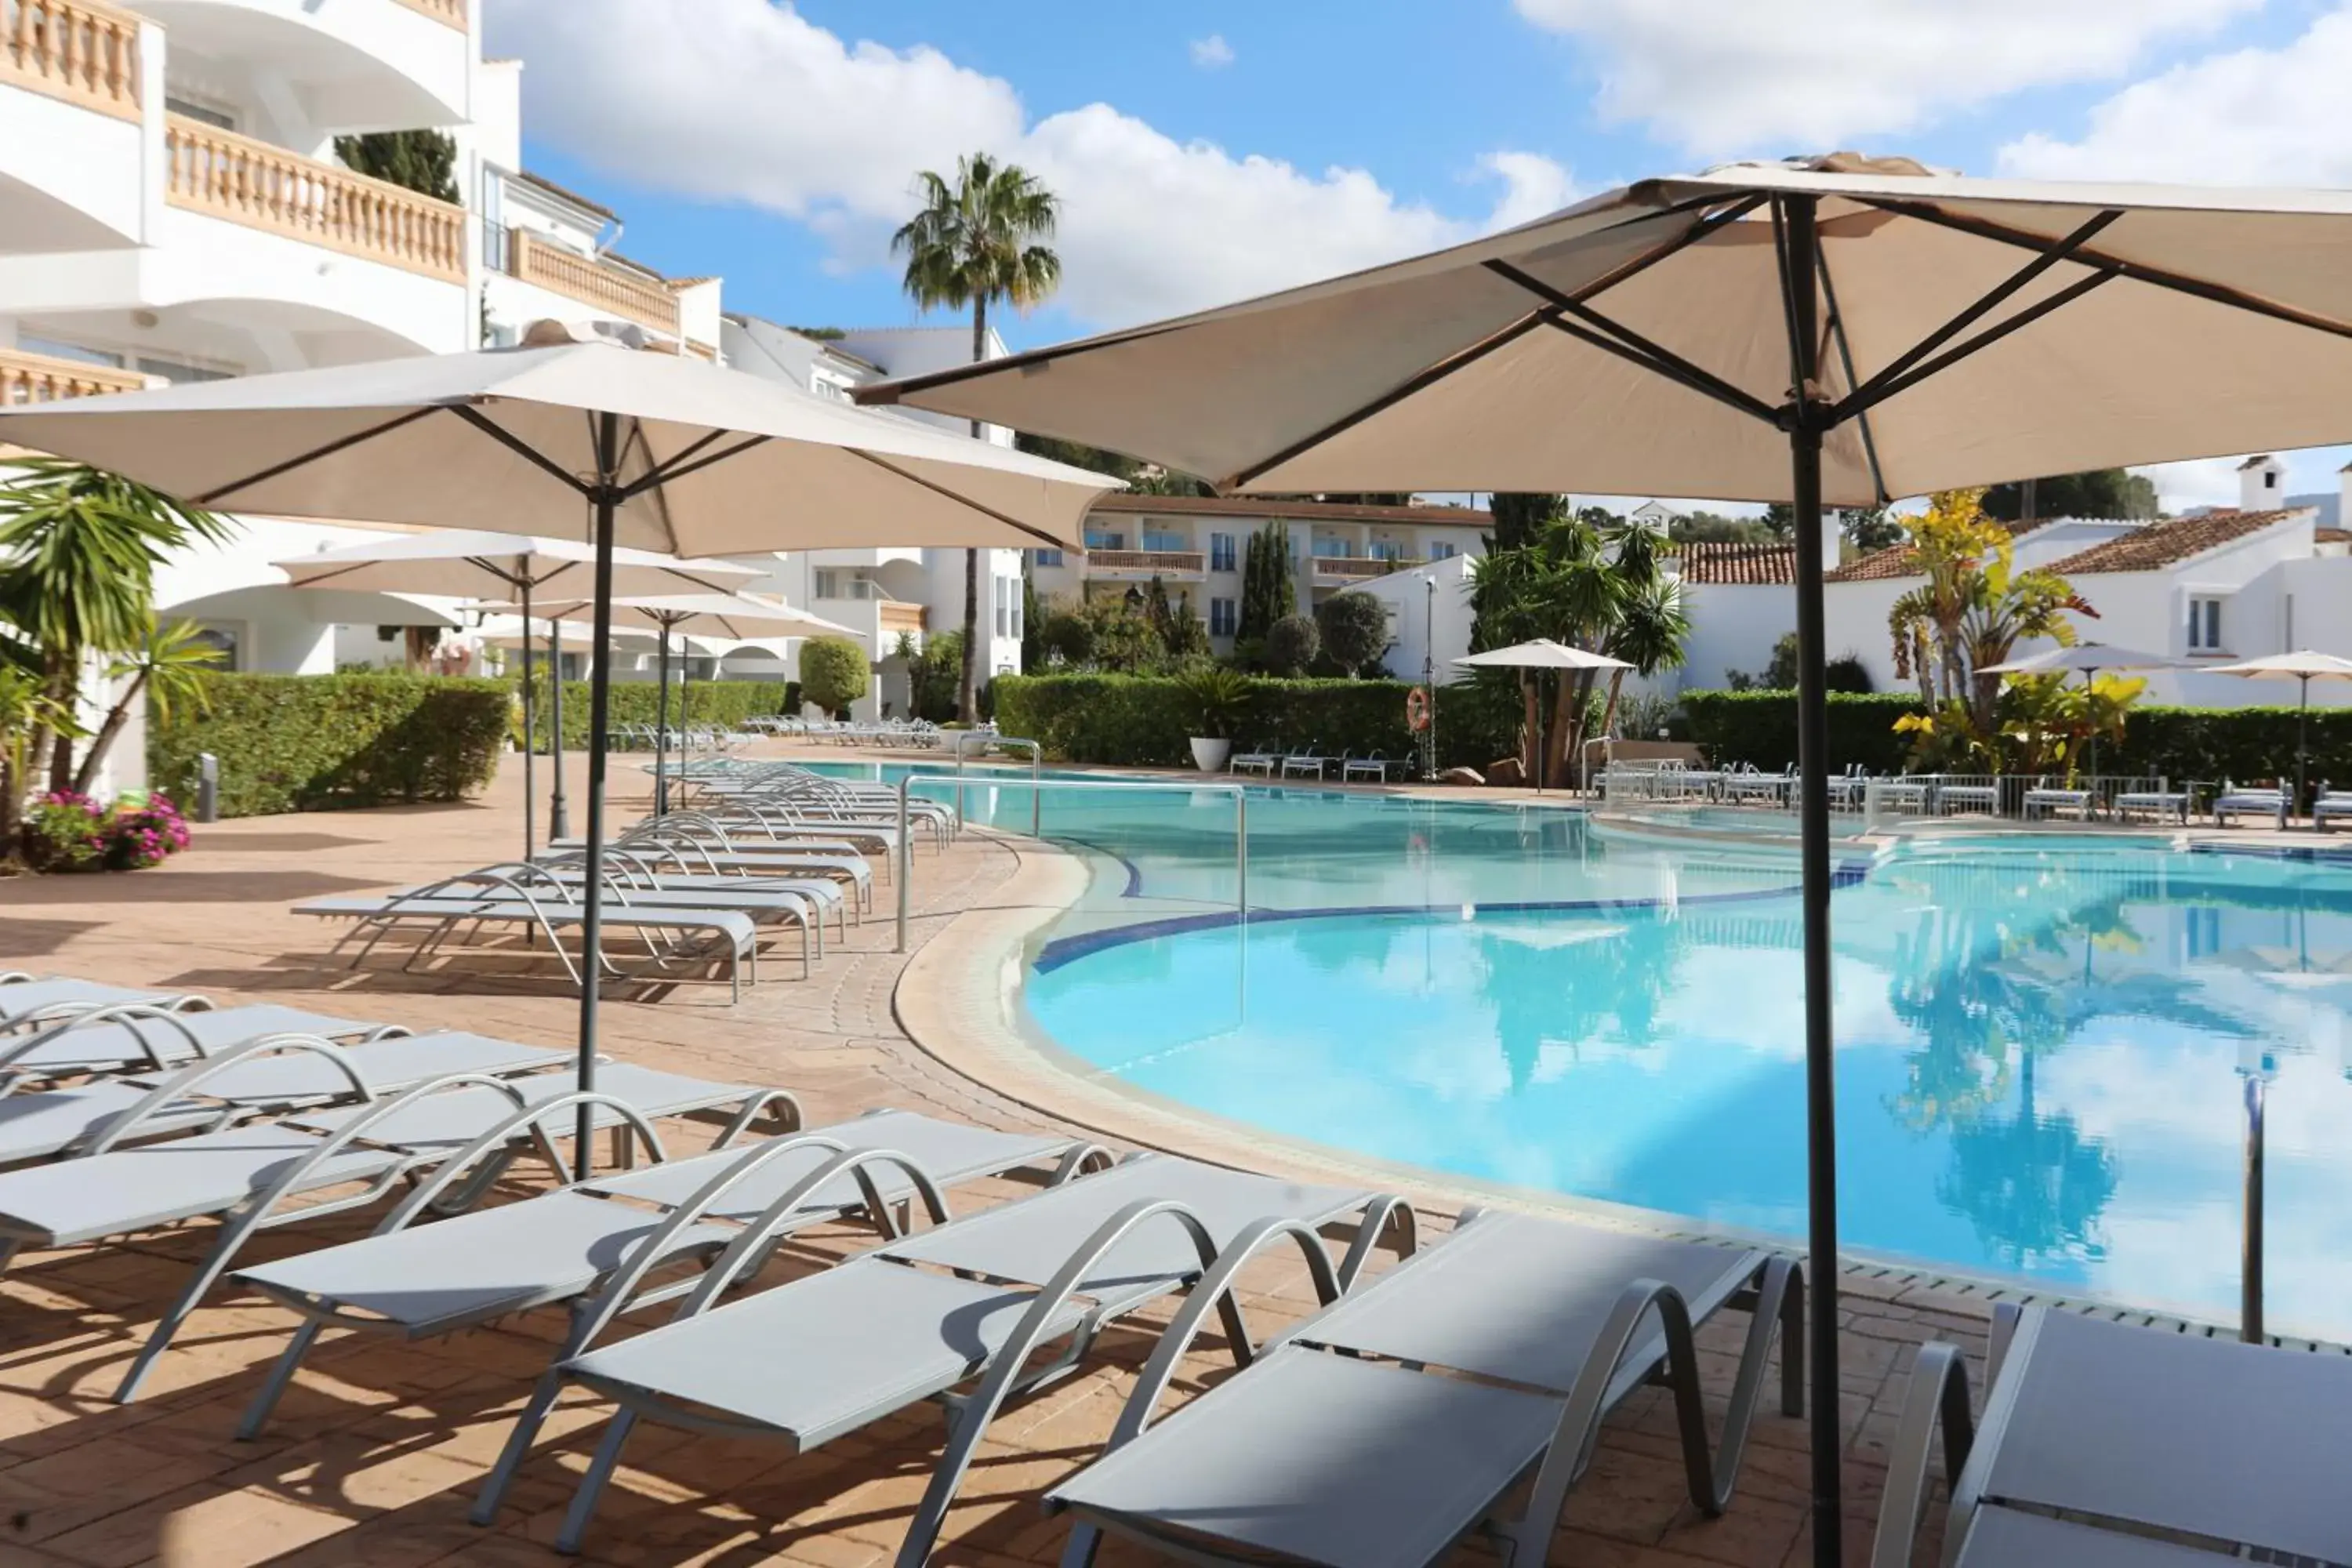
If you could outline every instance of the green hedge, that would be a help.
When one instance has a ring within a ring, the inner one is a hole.
[[[2101,747],[2102,773],[2185,781],[2291,779],[2296,763],[2298,715],[2294,707],[2215,708],[2137,706],[2127,714],[2124,741]],[[1692,738],[1717,764],[1748,763],[1774,771],[1796,761],[1796,695],[1779,690],[1685,692],[1680,700]],[[1895,719],[1921,707],[1915,694],[1831,694],[1829,698],[1830,765],[1833,773],[1857,762],[1874,773],[1900,772],[1910,752],[1909,737],[1894,732]],[[2314,709],[2309,716],[2310,778],[2352,785],[2352,709]]]
[[[798,681],[697,680],[687,689],[688,721],[735,728],[752,716],[798,712],[801,703]],[[652,724],[656,715],[658,689],[655,682],[614,682],[610,688],[610,722]],[[566,750],[584,750],[588,739],[590,709],[588,682],[570,679],[563,686],[563,740]],[[549,682],[542,673],[535,681],[534,728],[541,750],[545,752],[552,726]],[[520,744],[521,732],[519,679],[508,684],[518,695],[510,736]],[[678,722],[680,696],[675,677],[668,691],[672,724]]]
[[[1039,740],[1055,761],[1130,765],[1189,765],[1192,710],[1177,681],[1168,678],[1097,674],[996,677],[994,682],[995,721],[1004,734]],[[1329,753],[1379,752],[1393,757],[1412,755],[1415,743],[1403,718],[1408,682],[1383,680],[1250,679],[1251,708],[1236,727],[1240,743],[1315,744]],[[1508,752],[1518,716],[1515,697],[1501,702],[1483,689],[1463,684],[1440,689],[1437,720],[1442,764],[1466,762],[1478,766]]]
[[[1797,761],[1796,692],[1767,689],[1741,691],[1711,690],[1685,691],[1680,700],[1691,740],[1717,765],[1748,764],[1774,772]],[[1891,693],[1865,694],[1831,693],[1827,699],[1831,772],[1841,772],[1856,762],[1872,773],[1900,772],[1911,750],[1911,737],[1894,731],[1896,718],[1920,710],[1916,694]]]
[[[195,798],[199,754],[212,752],[220,762],[219,808],[223,817],[459,799],[490,781],[507,732],[515,692],[505,681],[393,675],[280,676],[205,673],[205,703],[177,702],[168,721],[150,710],[147,761],[151,783],[190,806]]]

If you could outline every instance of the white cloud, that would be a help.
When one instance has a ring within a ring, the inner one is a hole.
[[[1235,58],[1233,48],[1221,34],[1213,34],[1206,37],[1192,41],[1189,47],[1192,61],[1196,67],[1205,69],[1219,69],[1233,64]]]
[[[1529,23],[1586,41],[1596,54],[1604,120],[1639,122],[1696,156],[1720,156],[1826,151],[1856,139],[1912,132],[1960,110],[2024,89],[2113,79],[2128,70],[2152,44],[2205,34],[2263,0],[1981,0],[1966,6],[1933,0],[1516,0]]]
[[[882,262],[889,231],[912,210],[915,172],[951,168],[959,154],[985,150],[1022,163],[1062,197],[1063,305],[1087,323],[1119,324],[1251,295],[1443,246],[1562,205],[1573,193],[1569,171],[1537,153],[1500,151],[1483,160],[1475,177],[1502,186],[1490,212],[1468,218],[1399,198],[1363,168],[1302,169],[1285,161],[1174,140],[1146,122],[1098,102],[1030,122],[1013,88],[922,46],[902,50],[844,40],[770,0],[489,0],[489,47],[524,58],[525,119],[532,135],[606,173],[658,190],[702,199],[745,202],[805,223],[827,239],[839,268]]]
[[[2092,109],[2084,135],[2072,142],[2037,132],[2003,146],[1999,159],[2004,173],[2043,178],[2152,179],[2187,183],[2340,185],[2352,181],[2352,121],[2346,118],[2343,89],[2352,75],[2352,14],[2341,10],[2318,17],[2302,36],[2276,49],[2246,48],[2208,56],[2132,85]]]

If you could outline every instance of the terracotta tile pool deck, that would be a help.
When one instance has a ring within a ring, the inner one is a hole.
[[[552,1538],[610,1407],[576,1392],[560,1406],[497,1527],[476,1530],[466,1512],[565,1318],[553,1309],[424,1343],[329,1332],[260,1441],[232,1441],[236,1421],[296,1320],[257,1296],[218,1291],[194,1317],[134,1405],[110,1404],[114,1381],[213,1235],[201,1225],[96,1247],[23,1256],[0,1279],[0,1563],[15,1568],[282,1565],[552,1564]],[[520,846],[520,770],[511,767],[478,803],[243,820],[200,828],[195,848],[161,869],[130,875],[0,880],[0,966],[205,992],[220,1004],[264,998],[414,1027],[455,1026],[561,1048],[572,1041],[577,1001],[562,984],[457,965],[425,975],[338,968],[327,958],[334,930],[289,912],[294,900],[412,882],[510,856]],[[815,1125],[887,1105],[1007,1129],[1052,1130],[1049,1082],[984,1083],[948,1064],[986,1058],[924,1049],[902,1028],[887,888],[877,886],[876,914],[803,981],[794,963],[774,962],[731,1007],[724,984],[678,986],[657,999],[607,1002],[602,1038],[611,1057],[703,1077],[791,1088]],[[777,1447],[641,1426],[578,1561],[621,1565],[795,1563],[855,1568],[892,1556],[938,1453],[942,1419],[926,1406],[796,1458]],[[1551,1561],[1613,1568],[1774,1567],[1808,1563],[1806,1423],[1760,1415],[1730,1510],[1708,1521],[1685,1499],[1671,1406],[1656,1389],[1638,1393],[1610,1422],[1590,1473],[1571,1500]],[[1067,1532],[1036,1498],[1100,1450],[1164,1316],[1106,1336],[1093,1368],[1008,1411],[993,1425],[936,1555],[940,1563],[1053,1563]],[[1848,1563],[1862,1563],[1914,1346],[1940,1337],[1981,1355],[1988,1324],[1980,1300],[1865,1270],[1842,1281]],[[950,975],[1041,858],[975,832],[941,855],[919,851],[911,948],[923,975]],[[1176,1131],[1137,1117],[1118,1139],[1328,1179],[1328,1168],[1271,1145],[1194,1147]],[[1276,1323],[1312,1307],[1304,1268],[1274,1259],[1246,1276],[1252,1322]],[[282,1255],[366,1232],[376,1211],[270,1232],[259,1256]],[[1734,1315],[1701,1336],[1718,1418],[1744,1321]],[[1210,1338],[1183,1368],[1171,1403],[1216,1384],[1231,1366]],[[802,1271],[860,1246],[860,1232],[819,1231],[778,1268]],[[1441,1230],[1463,1196],[1414,1182],[1407,1193]],[[635,816],[642,775],[616,760],[619,819]],[[997,1202],[1028,1189],[1009,1180],[966,1190],[972,1202]],[[1069,1103],[1098,1134],[1106,1119]]]

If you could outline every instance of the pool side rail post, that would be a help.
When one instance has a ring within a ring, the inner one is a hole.
[[[898,786],[897,815],[898,839],[895,850],[898,858],[896,943],[895,952],[901,954],[907,952],[909,902],[908,886],[912,862],[908,836],[908,791],[914,775],[910,773],[901,777]]]
[[[2265,1149],[2266,1083],[2263,1071],[2244,1073],[2243,1096],[2245,1128],[2241,1340],[2246,1344],[2264,1343],[2265,1248]]]

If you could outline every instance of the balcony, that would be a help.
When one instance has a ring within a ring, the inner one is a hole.
[[[462,284],[467,277],[462,207],[174,114],[165,123],[166,199],[170,205],[442,280]]]
[[[569,250],[520,228],[495,233],[486,253],[486,263],[520,280],[587,305],[604,314],[632,321],[674,338],[681,333],[678,300],[666,286],[635,271]]]
[[[396,0],[397,4],[462,31],[467,29],[468,23],[467,0]]]
[[[1314,576],[1318,580],[1352,583],[1373,580],[1420,563],[1409,557],[1315,556],[1312,560]]]
[[[138,18],[90,0],[0,0],[0,83],[18,87],[121,120],[137,122],[142,115]]]
[[[147,378],[139,373],[7,349],[0,349],[0,407],[144,389]]]
[[[897,601],[882,601],[877,604],[879,631],[886,639],[894,639],[900,634],[922,635],[927,629],[927,610],[923,605]]]
[[[1198,578],[1205,574],[1206,560],[1204,552],[1192,552],[1096,549],[1087,551],[1085,558],[1089,573]]]

